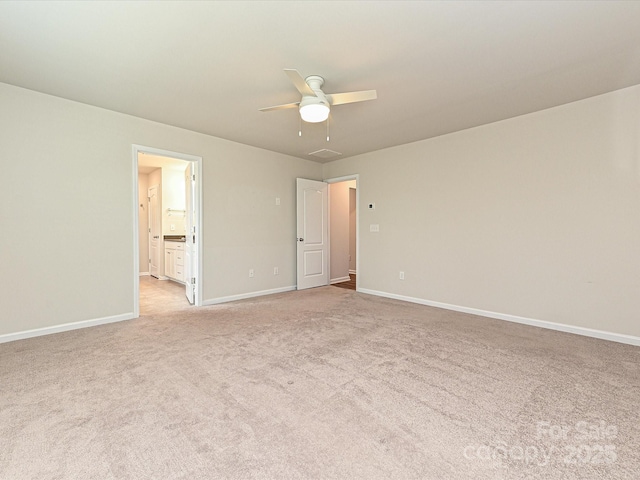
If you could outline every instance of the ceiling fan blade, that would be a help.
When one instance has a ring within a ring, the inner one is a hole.
[[[296,108],[298,107],[300,102],[294,102],[296,103],[292,103],[274,106],[262,108],[258,110],[263,112],[270,111],[287,109]]]
[[[316,96],[316,94],[309,86],[306,82],[304,78],[300,75],[298,71],[294,69],[283,69],[301,95],[306,96]]]
[[[327,97],[331,105],[338,105],[358,102],[370,100],[377,99],[377,94],[376,90],[367,90],[369,91],[348,92],[344,93],[328,94]]]

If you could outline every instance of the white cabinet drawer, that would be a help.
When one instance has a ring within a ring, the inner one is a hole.
[[[183,267],[181,266],[176,266],[175,278],[180,281],[184,281],[184,274]]]
[[[180,251],[184,251],[184,242],[180,242],[172,241],[167,240],[166,242],[165,240],[165,248],[178,250]]]

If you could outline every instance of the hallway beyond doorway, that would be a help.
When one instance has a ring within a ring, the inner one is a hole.
[[[356,274],[349,274],[350,280],[348,281],[332,284],[334,286],[338,287],[352,290],[356,290]]]

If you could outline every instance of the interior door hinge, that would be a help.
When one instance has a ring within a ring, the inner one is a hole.
[[[191,282],[194,286],[196,282],[196,278],[194,277],[192,277],[192,282]]]
[[[195,181],[196,179],[196,175],[194,173],[192,176],[192,181],[196,182]]]

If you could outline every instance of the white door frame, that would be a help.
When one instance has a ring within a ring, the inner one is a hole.
[[[359,250],[360,240],[359,213],[360,207],[360,197],[359,174],[354,174],[326,179],[323,181],[329,184],[343,182],[345,181],[356,180],[356,273],[360,271],[360,254]],[[356,276],[356,291],[359,291],[359,280],[360,276],[359,273]],[[330,264],[331,249],[330,240],[331,236],[329,231],[329,266]],[[331,215],[331,208],[329,208],[329,220]],[[330,204],[330,189],[329,191],[329,206]],[[330,220],[329,222],[329,230],[330,228]]]
[[[133,192],[133,219],[134,225],[133,234],[133,281],[134,303],[134,318],[139,318],[139,213],[138,190],[138,157],[139,153],[145,153],[153,155],[174,158],[185,161],[196,162],[197,166],[195,205],[198,226],[195,237],[196,237],[197,261],[196,267],[197,271],[195,276],[197,280],[195,292],[195,306],[202,306],[202,228],[203,224],[202,219],[202,157],[145,146],[132,144]]]

